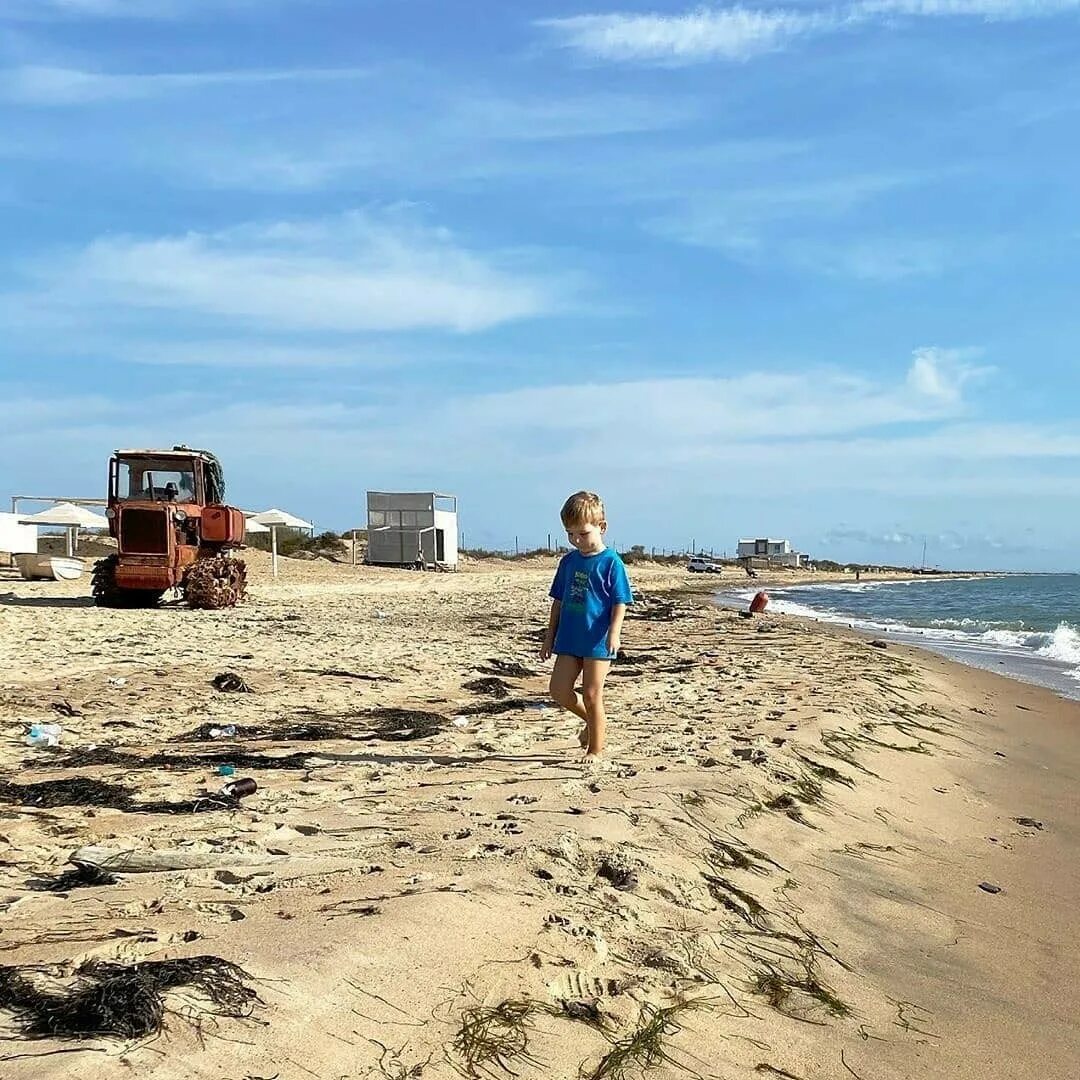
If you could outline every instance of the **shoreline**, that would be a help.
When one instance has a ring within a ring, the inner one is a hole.
[[[968,667],[1000,674],[1020,682],[1043,687],[1070,701],[1080,700],[1080,669],[1075,664],[1043,655],[1036,649],[989,640],[977,634],[963,635],[944,629],[908,624],[885,617],[884,622],[867,615],[828,609],[824,610],[792,602],[782,595],[774,600],[773,611],[827,625],[852,629],[868,638],[880,638],[922,649]],[[744,607],[753,585],[736,591],[717,590],[714,601],[723,608],[738,610]],[[852,583],[831,582],[771,586],[782,593],[788,589],[795,593],[816,588],[826,591],[833,589],[840,594],[850,589]],[[860,585],[910,584],[912,579],[866,581]],[[1050,631],[1029,630],[1029,636],[1050,635]],[[978,580],[982,578],[952,577],[951,581]],[[1022,577],[1037,576],[1058,577],[1063,575],[1012,575]]]
[[[129,787],[143,800],[181,800],[216,782],[208,755],[295,756],[303,763],[253,770],[260,789],[232,813],[150,814],[89,807],[24,808],[0,803],[0,828],[12,852],[0,867],[0,941],[7,965],[219,955],[254,974],[262,1002],[251,1021],[212,1018],[204,1042],[175,1014],[157,1045],[5,1041],[4,1080],[117,1080],[134,1070],[152,1080],[208,1080],[278,1071],[282,1080],[462,1075],[470,1022],[526,1012],[504,1031],[503,1058],[472,1061],[476,1071],[552,1080],[592,1077],[663,1009],[661,1079],[697,1073],[739,1080],[785,1075],[814,1080],[929,1078],[1067,1080],[1079,1058],[1080,874],[1073,858],[1080,835],[1080,704],[904,645],[873,649],[856,632],[781,615],[746,621],[711,605],[712,584],[654,568],[632,571],[644,597],[624,626],[628,658],[609,679],[611,757],[601,770],[585,770],[572,750],[577,724],[542,704],[547,670],[534,659],[534,632],[543,625],[550,565],[426,576],[286,562],[276,584],[254,557],[252,602],[232,612],[114,612],[87,606],[85,582],[43,587],[15,583],[0,599],[0,760],[17,784],[80,776]],[[85,843],[278,859],[265,865],[122,876],[120,885],[54,894],[28,888],[28,879],[59,871],[71,850]],[[21,725],[54,718],[60,700],[74,708],[60,752],[21,746]],[[430,734],[381,734],[371,709],[414,709],[442,717]],[[205,723],[277,730],[228,742],[176,740]],[[63,767],[67,753],[112,743],[121,763]],[[222,670],[238,671],[253,693],[218,693],[209,683]],[[478,677],[505,681],[511,696],[499,700],[465,687]],[[303,740],[293,728],[318,719],[344,737]],[[184,757],[182,764],[143,764],[153,754]],[[526,673],[490,675],[496,660]]]

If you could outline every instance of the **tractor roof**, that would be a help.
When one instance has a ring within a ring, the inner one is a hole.
[[[208,460],[215,458],[211,452],[183,447],[168,449],[119,449],[115,451],[115,456],[142,456],[188,458],[197,457]]]

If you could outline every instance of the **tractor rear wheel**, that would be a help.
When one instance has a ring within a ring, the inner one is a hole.
[[[219,609],[234,606],[246,597],[246,566],[243,561],[223,554],[201,556],[189,569],[183,581],[184,596],[189,607],[199,609]]]
[[[119,561],[119,554],[112,554],[98,561],[94,567],[91,581],[93,598],[97,606],[117,608],[136,608],[156,606],[163,594],[156,590],[128,589],[118,586],[116,579],[116,572]]]

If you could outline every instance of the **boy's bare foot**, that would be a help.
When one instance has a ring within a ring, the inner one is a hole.
[[[589,737],[588,728],[586,724],[581,730],[579,734],[579,744],[583,750],[588,750],[589,742]]]

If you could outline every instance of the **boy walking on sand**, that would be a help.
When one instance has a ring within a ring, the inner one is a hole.
[[[607,528],[602,500],[593,492],[581,491],[571,496],[562,507],[561,519],[573,550],[562,558],[549,593],[552,599],[549,623],[540,654],[543,660],[557,654],[549,688],[553,700],[586,722],[578,738],[589,759],[598,759],[604,747],[606,720],[602,691],[612,661],[620,647],[622,621],[632,595],[625,567],[617,553],[604,546],[603,535]],[[583,680],[580,694],[574,687],[579,674]]]

